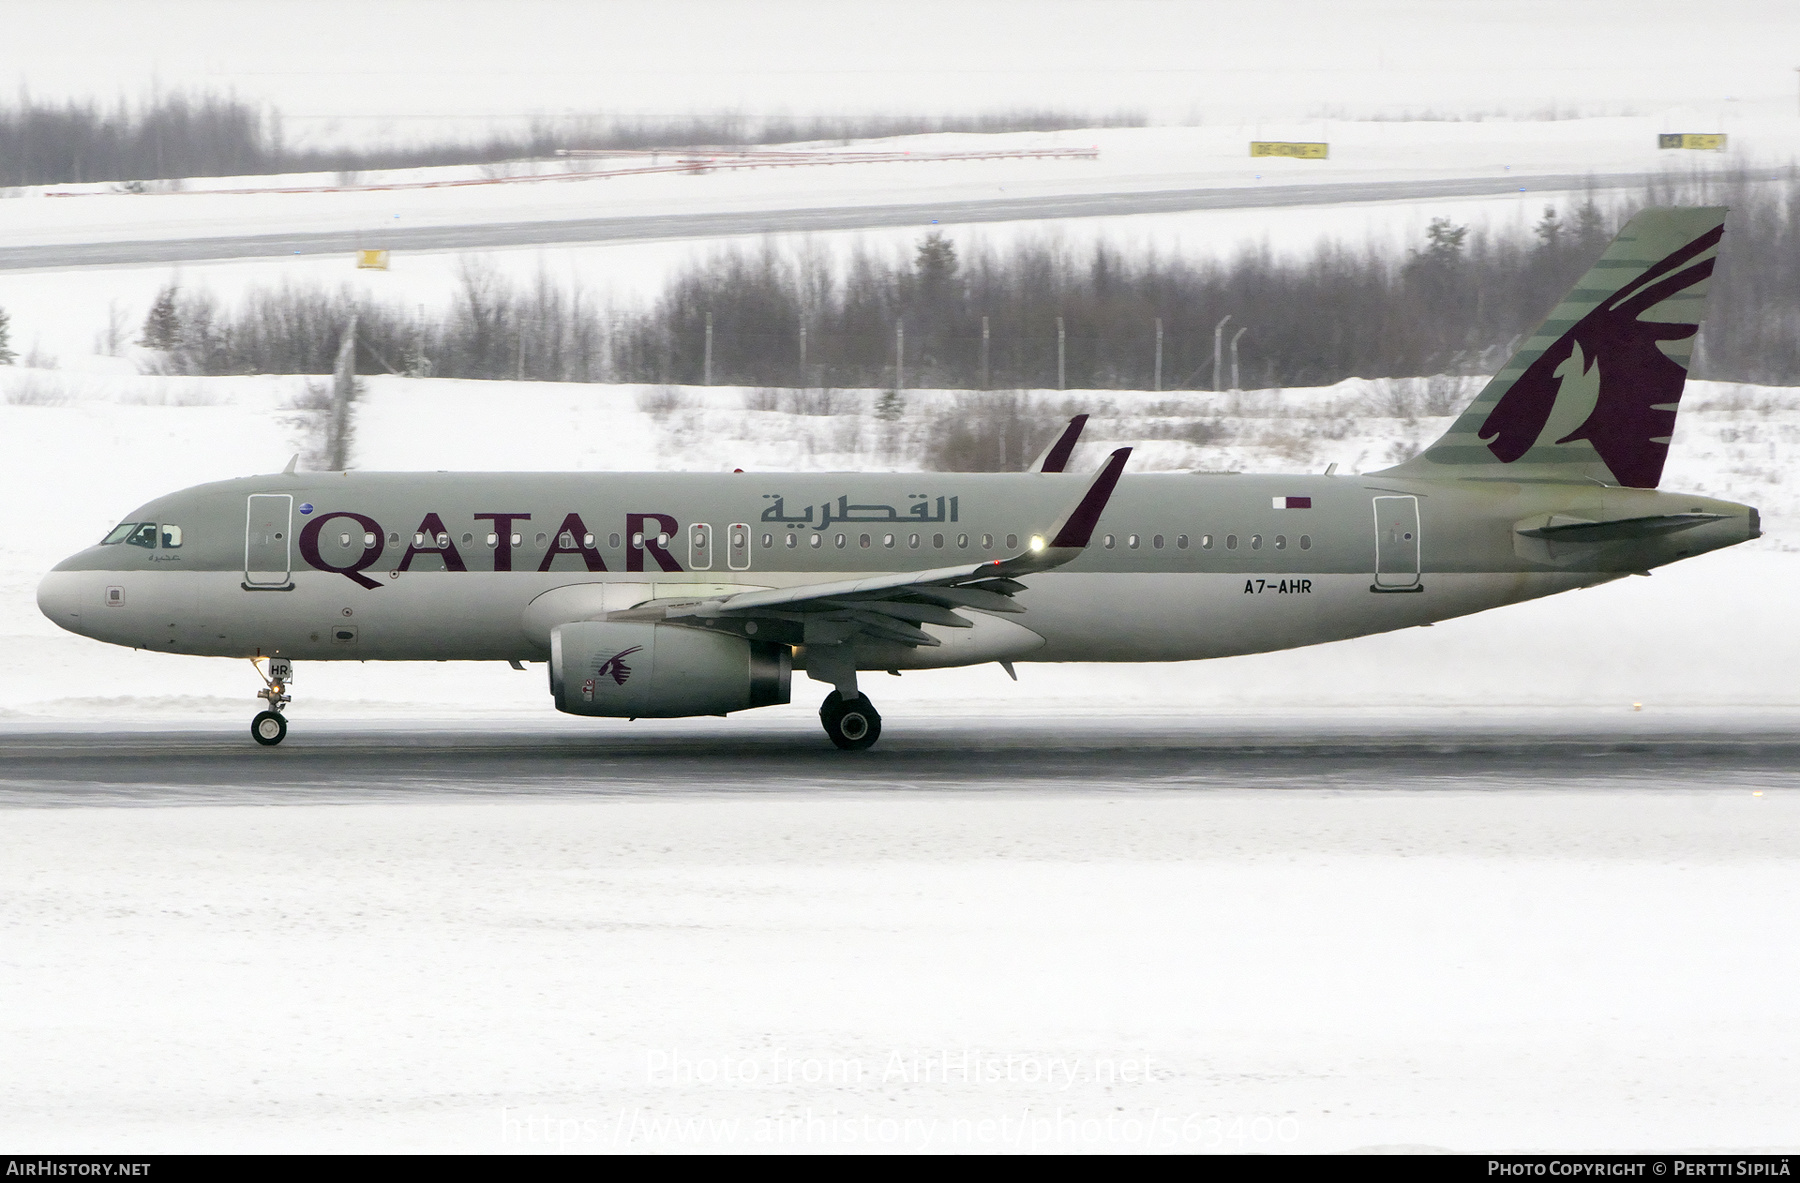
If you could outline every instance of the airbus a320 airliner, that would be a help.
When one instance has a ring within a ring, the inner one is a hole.
[[[924,669],[986,663],[1178,661],[1284,649],[1414,626],[1596,584],[1760,536],[1755,508],[1658,488],[1726,215],[1716,207],[1642,211],[1440,439],[1412,461],[1364,475],[1124,474],[1130,449],[1118,449],[1093,476],[1063,472],[1083,422],[1079,417],[1030,472],[1006,474],[556,474],[287,472],[196,486],[144,504],[101,541],[60,563],[39,585],[39,608],[65,630],[144,650],[254,659],[266,685],[250,732],[264,746],[284,739],[292,661],[546,661],[554,706],[570,714],[621,718],[714,715],[789,702],[793,669],[831,686],[819,714],[831,742],[852,751],[875,743],[882,720],[858,684],[859,671]]]

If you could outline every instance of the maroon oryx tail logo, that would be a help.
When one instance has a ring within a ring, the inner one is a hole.
[[[1598,395],[1591,414],[1551,445],[1587,439],[1622,485],[1653,489],[1659,482],[1687,372],[1658,347],[1661,342],[1685,340],[1695,335],[1699,321],[1663,322],[1638,319],[1643,313],[1706,279],[1714,270],[1714,259],[1693,260],[1721,242],[1722,226],[1717,226],[1661,260],[1603,300],[1565,332],[1521,374],[1493,408],[1478,433],[1499,461],[1513,463],[1532,448],[1549,422],[1565,375],[1572,369],[1584,374],[1598,365]]]
[[[596,678],[611,676],[618,685],[624,685],[632,673],[630,667],[623,662],[624,658],[641,650],[643,646],[633,646],[612,656],[599,665],[594,673]]]

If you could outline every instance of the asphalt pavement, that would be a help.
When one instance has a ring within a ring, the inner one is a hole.
[[[1541,718],[1307,720],[1291,725],[1268,721],[1027,718],[992,721],[889,719],[881,742],[867,753],[838,753],[818,730],[790,718],[759,727],[709,721],[635,724],[614,721],[534,730],[448,722],[413,727],[326,725],[296,720],[285,744],[265,750],[244,729],[95,731],[30,729],[18,722],[0,732],[0,807],[389,802],[532,796],[572,797],[924,792],[1187,792],[1227,790],[1460,791],[1464,792],[1800,789],[1800,720],[1630,717],[1546,725]]]

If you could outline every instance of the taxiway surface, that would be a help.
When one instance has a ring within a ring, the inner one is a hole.
[[[881,228],[927,224],[962,224],[1487,196],[1518,193],[1642,187],[1645,173],[1533,175],[1508,174],[1504,176],[1321,184],[1193,188],[790,209],[770,209],[383,228],[380,241],[390,250],[443,251]],[[215,235],[136,241],[89,241],[0,247],[0,270],[49,270],[73,267],[345,253],[366,245],[367,231],[359,229],[257,235]],[[1774,179],[1780,170],[1753,170],[1743,174],[1750,180]]]

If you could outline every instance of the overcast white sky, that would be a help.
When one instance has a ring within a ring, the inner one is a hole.
[[[1233,0],[1229,3],[1158,0],[766,0],[762,2],[540,0],[7,0],[0,77],[44,97],[141,95],[151,87],[216,89],[280,106],[299,135],[377,136],[415,129],[419,121],[471,130],[492,120],[596,110],[672,114],[722,109],[768,112],[956,111],[1026,106],[1145,110],[1158,119],[1501,110],[1522,114],[1548,105],[1651,114],[1681,104],[1742,111],[1794,110],[1800,60],[1800,5],[1782,0],[1384,0]]]

